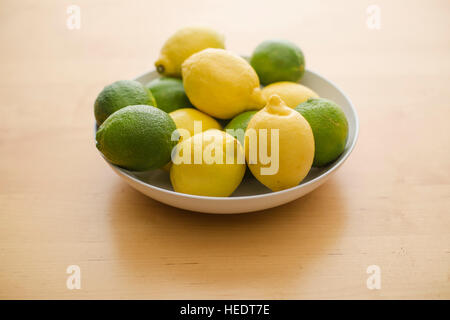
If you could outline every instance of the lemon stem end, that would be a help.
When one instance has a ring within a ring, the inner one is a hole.
[[[161,74],[163,74],[165,70],[164,66],[160,64],[161,65],[157,65],[156,68],[157,72]]]

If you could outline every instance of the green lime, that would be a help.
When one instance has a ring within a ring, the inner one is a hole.
[[[175,124],[169,115],[156,107],[145,105],[126,106],[112,114],[99,128],[96,135],[97,147],[100,150],[107,160],[116,165],[135,171],[141,171],[159,168],[163,166],[169,162],[171,158],[171,152],[177,141],[171,141],[171,137],[172,133],[176,128]]]
[[[251,119],[258,111],[247,111],[240,114],[235,117],[225,126],[224,130],[231,129],[236,130],[234,131],[227,132],[233,136],[244,146],[244,134]],[[243,129],[241,131],[237,130],[239,129]]]
[[[266,85],[276,82],[283,81],[289,81],[298,82],[304,74],[305,66],[305,61],[304,56],[300,48],[294,44],[288,41],[275,39],[276,40],[268,40],[263,42],[256,47],[250,59],[250,63],[257,73],[259,77],[261,84]]]
[[[111,114],[120,109],[130,105],[149,105],[156,106],[155,100],[151,92],[140,83],[136,81],[128,80],[120,80],[122,81],[117,81],[107,86],[101,91],[96,100],[94,106],[95,117],[99,126],[111,115]]]
[[[168,113],[181,108],[193,107],[187,96],[184,89],[182,80],[180,79],[165,77],[159,78],[149,82],[146,86],[152,93],[155,98],[157,104],[160,109]]]
[[[315,143],[315,152],[313,166],[319,167],[330,163],[338,158],[340,154],[344,151],[348,134],[348,123],[345,115],[341,108],[335,103],[329,100],[321,98],[314,98],[298,105],[295,109],[307,120],[311,127],[313,132]]]

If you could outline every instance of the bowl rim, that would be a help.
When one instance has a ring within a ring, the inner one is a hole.
[[[133,172],[120,167],[111,163],[99,152],[106,162],[128,178],[141,185],[148,188],[149,187],[157,191],[170,194],[174,196],[179,196],[199,200],[205,200],[234,201],[254,199],[270,197],[274,197],[292,192],[298,189],[306,188],[308,186],[314,184],[332,174],[345,162],[355,147],[359,134],[359,119],[355,108],[352,102],[346,94],[332,81],[325,78],[318,73],[307,69],[307,72],[328,82],[338,90],[348,102],[355,119],[355,131],[354,138],[347,150],[339,160],[333,164],[333,166],[323,173],[309,181],[290,188],[279,191],[274,191],[262,194],[255,195],[241,196],[218,197],[214,196],[203,196],[187,194],[169,190],[146,183],[130,174],[129,172]],[[156,72],[156,70],[151,70],[134,78],[136,81],[152,72]],[[96,130],[96,125],[94,125],[94,133]]]

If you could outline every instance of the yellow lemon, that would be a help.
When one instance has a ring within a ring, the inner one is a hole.
[[[276,94],[291,108],[295,108],[299,104],[304,102],[311,98],[318,98],[319,96],[313,91],[307,87],[300,84],[293,82],[283,81],[279,82],[273,83],[263,88],[262,92],[265,99],[267,100],[271,95]]]
[[[216,129],[212,129],[201,133],[197,134],[190,138],[183,141],[176,146],[175,152],[172,157],[173,164],[170,170],[170,180],[175,191],[194,195],[224,197],[231,195],[241,182],[246,169],[244,152],[240,143],[232,136],[222,131]]]
[[[183,129],[187,130],[190,136],[211,129],[222,129],[221,125],[213,118],[195,109],[191,108],[183,108],[172,112],[168,114],[176,124],[177,129]],[[172,163],[171,161],[162,168],[166,171],[170,171]],[[182,141],[184,135],[181,135],[179,141]],[[199,130],[199,132],[195,132],[195,130]],[[194,122],[197,121],[197,123]]]
[[[185,61],[182,66],[182,75],[184,87],[187,95],[192,104],[200,110],[214,117],[222,119],[229,119],[242,112],[248,110],[256,110],[260,109],[264,106],[265,101],[261,93],[259,80],[257,74],[247,61],[237,55],[222,49],[207,49],[194,54]]]
[[[181,66],[185,59],[186,59],[193,54],[207,48],[225,48],[224,39],[223,35],[207,27],[199,26],[191,26],[179,30],[168,39],[164,44],[161,50],[159,58],[155,63],[155,66],[158,72],[166,76],[179,77],[181,76]]]
[[[174,121],[176,125],[177,129],[184,129],[188,131],[192,137],[194,134],[199,132],[194,132],[195,121],[199,122],[196,124],[201,124],[201,128],[197,125],[197,129],[201,130],[200,132],[205,131],[211,129],[216,129],[221,130],[222,128],[218,121],[206,114],[193,108],[183,108],[169,113],[170,116]]]
[[[245,147],[246,159],[249,167],[254,176],[263,184],[273,191],[278,191],[296,186],[306,177],[312,165],[314,157],[314,139],[312,129],[306,120],[296,111],[290,108],[282,101],[278,95],[272,95],[269,99],[268,104],[261,110],[253,116],[248,125],[245,134]]]

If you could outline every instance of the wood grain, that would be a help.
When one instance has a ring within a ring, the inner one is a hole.
[[[10,1],[0,2],[0,178],[0,298],[60,298],[65,299],[98,298],[176,299],[191,298],[260,298],[264,299],[335,298],[391,299],[396,298],[450,299],[450,168],[449,91],[450,69],[448,32],[450,25],[450,3],[446,1],[375,1],[381,10],[381,30],[369,30],[366,25],[366,9],[373,1],[214,1]],[[126,185],[108,168],[95,149],[93,138],[93,101],[103,86],[115,80],[132,78],[150,69],[164,40],[177,28],[194,23],[210,24],[226,34],[228,49],[248,55],[261,40],[276,37],[289,39],[301,45],[307,60],[307,67],[329,78],[345,91],[352,100],[360,116],[361,132],[355,151],[339,172],[328,183],[301,199],[272,210],[236,216],[214,216],[187,212],[166,206],[143,196]],[[68,291],[66,267],[79,264],[82,274],[82,289]],[[379,264],[382,274],[382,289],[368,291],[366,267]],[[66,27],[67,7],[74,3],[81,7],[81,30],[71,30]]]

